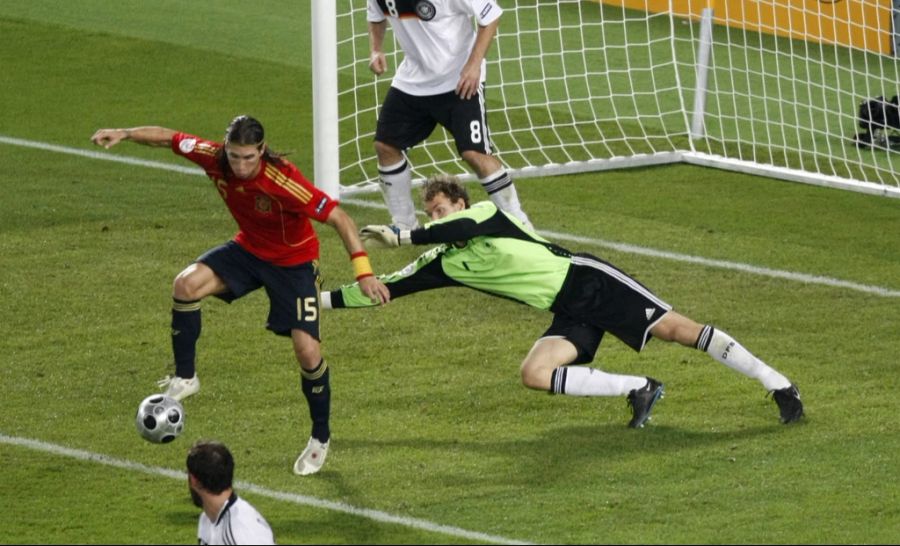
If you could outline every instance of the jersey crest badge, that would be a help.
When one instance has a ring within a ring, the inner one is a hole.
[[[428,21],[433,20],[436,14],[436,9],[433,3],[428,0],[419,0],[415,5],[415,10],[416,14],[421,20]]]
[[[256,211],[263,214],[267,214],[271,213],[272,209],[272,203],[269,197],[264,195],[260,195],[255,197],[255,207]]]

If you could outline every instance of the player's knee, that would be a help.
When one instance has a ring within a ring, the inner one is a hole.
[[[305,346],[299,347],[295,346],[295,355],[301,367],[306,370],[313,370],[318,366],[322,359],[321,353],[318,346]]]
[[[399,162],[403,159],[402,151],[391,145],[379,141],[375,141],[374,146],[376,154],[378,158],[379,165],[385,166],[389,165],[393,165]]]
[[[461,153],[461,157],[468,162],[472,163],[480,160],[485,154],[472,150],[466,150]]]
[[[677,342],[683,345],[692,345],[696,339],[702,327],[697,323],[689,318],[674,312],[670,311],[663,318],[651,331],[652,335],[657,338],[666,341],[672,341]]]
[[[473,150],[466,150],[461,153],[461,156],[475,172],[479,178],[485,178],[497,172],[502,168],[502,164],[493,156]]]
[[[527,358],[521,365],[520,372],[522,384],[527,388],[539,390],[548,390],[550,386],[550,378],[553,370],[549,370],[532,360]]]
[[[194,301],[202,298],[202,284],[195,277],[190,275],[185,272],[181,272],[173,281],[173,297],[185,301]]]

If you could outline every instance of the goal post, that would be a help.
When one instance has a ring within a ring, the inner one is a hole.
[[[338,103],[336,99],[338,91],[336,6],[334,2],[312,0],[311,5],[311,28],[313,79],[313,106],[314,162],[315,184],[333,198],[340,198],[340,165],[337,151],[340,140],[338,117]]]
[[[878,143],[866,150],[857,146],[852,138],[859,130],[859,102],[870,98],[900,94],[900,66],[893,52],[893,0],[772,0],[768,2],[741,0],[500,0],[504,13],[488,58],[486,97],[492,139],[499,158],[515,177],[546,176],[681,162],[900,198],[900,153]],[[384,41],[390,70],[379,78],[368,70],[368,29],[365,1],[337,0],[313,3],[314,80],[335,80],[336,90],[324,90],[315,82],[316,155],[315,176],[317,184],[345,195],[377,189],[377,165],[372,144],[378,111],[402,54],[389,31]],[[451,137],[439,126],[428,140],[408,152],[416,181],[436,172],[449,172],[469,181],[475,177],[457,156]],[[335,30],[334,48],[315,45],[327,28]]]

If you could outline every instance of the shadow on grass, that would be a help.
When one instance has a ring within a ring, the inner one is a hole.
[[[344,438],[340,440],[341,448],[348,451],[377,449],[464,450],[493,455],[506,453],[509,457],[527,459],[543,455],[549,450],[565,450],[571,457],[582,453],[586,456],[616,459],[651,450],[657,452],[691,450],[701,446],[725,445],[743,439],[764,437],[779,434],[783,426],[776,423],[726,431],[704,430],[688,430],[665,425],[658,426],[650,425],[641,429],[632,429],[620,424],[590,425],[547,428],[537,437],[528,439],[492,440],[486,437],[469,439],[457,438],[444,440],[426,439],[412,435],[402,438],[378,439],[364,439]]]

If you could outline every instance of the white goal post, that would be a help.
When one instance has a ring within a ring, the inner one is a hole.
[[[861,101],[900,94],[900,64],[894,55],[893,0],[499,0],[505,12],[488,57],[487,91],[488,121],[498,157],[516,177],[542,176],[682,162],[892,197],[900,197],[900,150],[891,150],[893,128],[887,127],[869,147],[858,147],[853,138],[858,131]],[[372,143],[379,107],[402,54],[387,34],[388,72],[377,79],[368,69],[368,38],[365,0],[312,0],[316,183],[332,195],[349,195],[377,188],[377,166]],[[427,141],[408,152],[417,182],[435,172],[449,172],[473,180],[443,128],[438,127]]]

